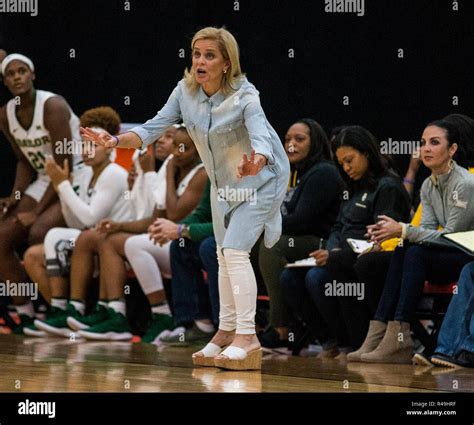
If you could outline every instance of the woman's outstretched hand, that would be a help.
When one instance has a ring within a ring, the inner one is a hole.
[[[107,148],[112,148],[116,146],[117,142],[116,138],[115,138],[107,132],[105,130],[98,133],[91,129],[86,127],[87,128],[80,127],[80,131],[82,139],[85,140],[94,142],[96,145],[103,146]]]
[[[267,162],[267,158],[263,155],[254,153],[256,152],[252,148],[250,159],[248,159],[247,154],[243,153],[243,158],[239,164],[237,168],[237,178],[241,178],[247,176],[253,176],[259,173],[264,166],[265,166]]]

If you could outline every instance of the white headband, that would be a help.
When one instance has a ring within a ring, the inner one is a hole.
[[[106,130],[104,128],[96,126],[92,127],[90,127],[90,129],[98,133],[106,132]]]
[[[32,61],[27,57],[21,54],[14,53],[5,57],[3,61],[1,63],[1,72],[4,76],[7,68],[10,63],[15,60],[18,60],[25,63],[29,67],[32,72],[34,72],[34,66]]]

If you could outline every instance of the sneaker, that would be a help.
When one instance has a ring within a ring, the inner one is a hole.
[[[116,312],[112,309],[108,309],[108,316],[106,320],[99,323],[84,330],[78,330],[79,335],[87,339],[96,340],[110,340],[117,341],[130,340],[133,336],[127,319],[123,314]]]
[[[288,340],[284,340],[280,339],[280,335],[273,327],[269,327],[263,334],[258,337],[259,340],[262,347],[265,351],[278,350],[284,350],[288,349],[289,345]]]
[[[33,320],[33,323],[27,326],[25,326],[23,331],[25,335],[42,338],[47,337],[52,335],[43,330],[37,328]],[[57,308],[51,307],[44,316],[46,320],[56,316],[59,314],[61,314],[62,310]]]
[[[100,323],[104,321],[108,318],[108,308],[100,304],[96,304],[96,305],[92,313],[84,316],[78,317],[71,316],[67,317],[67,323],[70,328],[76,331],[87,329]]]
[[[42,338],[48,336],[47,332],[44,331],[39,329],[35,326],[34,321],[31,324],[24,326],[23,331],[24,334],[28,336],[40,337]]]
[[[474,366],[474,353],[466,350],[462,350],[457,356],[456,354],[456,362],[460,365],[464,367],[473,368]]]
[[[19,314],[19,316],[20,322],[12,329],[12,333],[16,335],[25,335],[24,330],[25,328],[33,325],[34,323],[34,318],[31,317],[27,315],[21,314]]]
[[[56,307],[52,307],[51,314],[45,320],[41,320],[37,319],[33,322],[38,329],[57,336],[67,337],[67,338],[76,336],[75,334],[69,327],[67,321],[67,317],[81,317],[82,315],[75,309],[73,305],[69,303],[66,310],[63,310]]]
[[[141,341],[145,343],[153,343],[162,336],[166,336],[162,332],[172,330],[174,327],[174,321],[172,317],[166,314],[154,313],[152,316],[152,320],[150,325],[147,331],[143,337]]]
[[[187,346],[193,343],[198,342],[202,343],[209,342],[213,336],[214,332],[207,333],[198,328],[195,322],[192,327],[184,331],[176,334],[173,331],[173,335],[162,337],[161,340],[164,343],[171,346]]]

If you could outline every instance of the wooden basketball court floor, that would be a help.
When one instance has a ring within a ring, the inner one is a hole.
[[[313,357],[300,357],[281,355],[275,353],[264,356],[262,372],[246,371],[225,371],[215,368],[194,368],[191,361],[191,353],[200,347],[158,347],[153,345],[118,342],[85,342],[51,338],[34,338],[10,335],[0,335],[0,392],[312,392],[474,392],[474,369],[450,369],[403,365],[390,365],[350,363],[340,360],[320,360]]]

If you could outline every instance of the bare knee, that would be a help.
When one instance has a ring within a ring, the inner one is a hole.
[[[24,264],[26,269],[33,267],[38,264],[42,264],[44,261],[44,247],[42,244],[37,244],[28,248],[24,255]]]
[[[85,251],[89,252],[90,251],[97,252],[99,244],[104,237],[98,232],[94,230],[85,230],[80,234],[75,243],[74,252],[79,251]]]
[[[14,250],[22,241],[26,239],[26,230],[22,226],[18,224],[13,220],[6,220],[0,222],[0,251]]]
[[[49,229],[49,228],[46,227],[40,224],[36,225],[37,224],[33,224],[30,229],[28,236],[28,244],[31,246],[42,243]]]
[[[120,243],[123,246],[121,235],[117,234],[112,234],[107,236],[98,243],[98,249],[101,256],[105,254],[106,255],[114,254],[116,255],[120,255]]]

